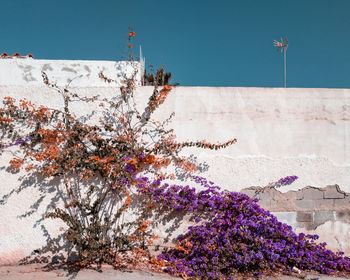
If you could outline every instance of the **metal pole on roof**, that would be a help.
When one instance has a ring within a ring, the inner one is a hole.
[[[279,51],[284,53],[284,88],[286,88],[286,52],[288,48],[288,40],[286,36],[285,38],[285,42],[281,37],[281,41],[274,40],[273,43],[276,48],[277,46],[277,52]]]
[[[286,50],[288,49],[284,48],[284,88],[286,88]]]

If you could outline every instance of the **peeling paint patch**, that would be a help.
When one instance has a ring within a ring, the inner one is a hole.
[[[244,189],[241,192],[246,194],[251,197],[260,199],[259,200],[258,204],[264,208],[276,214],[277,218],[281,215],[282,221],[290,225],[294,228],[302,228],[311,231],[316,230],[319,226],[324,224],[327,222],[342,222],[350,225],[350,193],[346,193],[341,190],[338,185],[331,185],[324,188],[317,188],[310,186],[305,187],[297,191],[290,191],[284,194],[273,188],[263,187],[252,187]]]
[[[320,226],[328,222],[341,222],[346,224],[350,224],[350,211],[307,211],[303,212],[299,211],[297,212],[272,212],[272,214],[276,216],[280,221],[292,226],[294,230],[298,228],[304,229],[310,231],[314,231]]]
[[[305,211],[328,210],[350,210],[350,193],[346,193],[341,190],[338,185],[330,185],[324,188],[317,188],[310,186],[305,187],[297,191],[289,191],[285,193],[280,192],[274,188],[264,187],[252,187],[244,189],[241,192],[246,194],[251,197],[259,199],[259,204],[268,210],[277,212],[284,211]]]

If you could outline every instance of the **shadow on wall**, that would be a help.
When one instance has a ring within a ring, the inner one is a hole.
[[[38,173],[34,173],[31,175],[25,174],[18,179],[19,186],[11,190],[0,198],[0,206],[18,207],[23,212],[17,216],[15,221],[8,220],[9,223],[14,223],[19,226],[19,230],[24,228],[21,224],[26,225],[31,224],[32,228],[27,228],[26,231],[21,233],[25,236],[29,235],[30,238],[33,238],[33,242],[37,243],[35,230],[39,228],[45,240],[45,245],[40,248],[34,249],[30,254],[19,261],[22,264],[26,264],[38,262],[50,263],[55,263],[65,259],[68,255],[71,259],[74,255],[73,248],[64,238],[63,234],[59,232],[57,227],[56,233],[46,226],[46,214],[51,211],[54,207],[64,203],[65,200],[60,189],[62,186],[60,179],[47,180]],[[16,196],[25,200],[24,205],[28,200],[32,203],[27,209],[23,209],[20,205],[13,205],[13,201],[17,201]],[[11,173],[7,176],[11,176],[17,172],[11,167],[3,168],[2,172]],[[38,194],[39,197],[34,200],[32,194]],[[29,248],[22,248],[28,250]]]
[[[48,270],[58,265],[69,268],[65,264],[79,259],[79,253],[72,244],[65,239],[63,231],[66,226],[57,219],[49,221],[46,216],[56,207],[64,208],[64,205],[68,203],[67,191],[62,178],[48,179],[44,177],[39,173],[20,173],[10,165],[9,166],[0,168],[6,178],[18,176],[16,182],[17,187],[8,187],[7,192],[0,197],[0,210],[6,208],[6,211],[16,208],[16,216],[14,221],[9,217],[7,222],[16,224],[16,230],[22,230],[21,234],[27,239],[21,244],[18,239],[17,245],[19,249],[22,246],[26,247],[24,251],[32,251],[27,255],[19,256],[17,260],[12,260],[11,264],[16,263],[24,264],[39,263],[46,263]],[[168,210],[166,206],[159,211],[145,217],[153,221],[152,227],[152,231],[160,237],[150,249],[154,254],[166,248],[171,247],[177,236],[186,232],[189,225],[194,224],[193,219],[183,211],[179,212]],[[129,210],[123,220],[127,220],[137,216],[140,211],[139,205],[145,205],[151,201],[146,197],[135,193],[131,195],[132,203]],[[90,187],[77,178],[74,178],[74,190],[82,200],[86,200],[86,190]],[[178,180],[185,182],[187,178],[185,173],[181,173],[181,169],[176,171]],[[200,171],[205,171],[210,167],[205,163],[198,164]],[[99,178],[89,184],[101,185],[102,181]],[[13,205],[19,199],[24,201],[23,205]],[[196,157],[192,154],[191,159],[192,163],[196,161]],[[36,238],[41,239],[43,236],[45,241],[39,242]],[[16,232],[8,232],[6,233],[10,235]],[[38,243],[44,245],[35,247]],[[106,210],[109,205],[105,205]]]

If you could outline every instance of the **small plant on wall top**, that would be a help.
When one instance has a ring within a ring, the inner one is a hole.
[[[212,182],[194,175],[196,164],[187,158],[180,156],[180,151],[187,147],[194,147],[217,150],[236,143],[236,138],[221,144],[212,144],[205,141],[178,143],[172,129],[168,128],[172,115],[163,122],[153,121],[153,114],[166,100],[169,94],[174,94],[174,85],[159,85],[155,79],[154,90],[143,110],[138,110],[134,100],[135,88],[135,74],[125,78],[124,84],[112,99],[101,99],[98,95],[87,98],[52,83],[43,72],[44,83],[58,92],[64,100],[64,108],[60,110],[35,105],[28,101],[6,97],[0,110],[0,127],[3,132],[3,138],[31,139],[17,144],[22,152],[8,162],[14,170],[24,169],[33,174],[39,172],[47,178],[59,179],[63,187],[62,192],[64,207],[56,206],[46,217],[60,219],[67,225],[64,234],[67,241],[74,245],[79,257],[75,265],[83,267],[94,265],[110,264],[117,268],[131,267],[138,268],[145,266],[157,268],[164,267],[170,273],[181,276],[185,279],[236,279],[237,273],[261,275],[262,272],[274,272],[290,273],[295,268],[308,271],[312,270],[328,274],[350,272],[350,259],[341,252],[335,253],[327,249],[325,243],[316,243],[317,236],[294,233],[291,227],[278,221],[274,216],[260,207],[255,200],[244,194],[222,190]],[[193,218],[195,224],[177,238],[177,242],[157,257],[151,255],[149,247],[157,237],[152,232],[152,221],[150,213],[162,210],[185,212]],[[101,108],[101,117],[91,123],[82,121],[70,111],[73,100]],[[199,188],[167,183],[175,177],[170,167],[180,167]],[[297,176],[282,178],[273,186],[281,186],[294,181]],[[131,41],[136,33],[131,29],[128,34],[128,47],[132,47]],[[108,82],[114,81],[100,72],[100,78]]]

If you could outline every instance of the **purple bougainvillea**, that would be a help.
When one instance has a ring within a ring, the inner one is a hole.
[[[298,176],[292,175],[294,176],[288,176],[280,179],[276,182],[270,183],[266,186],[269,187],[274,187],[278,188],[282,186],[290,185],[291,184],[296,180],[298,179]]]
[[[7,148],[13,146],[18,145],[27,141],[29,141],[33,139],[33,137],[29,137],[23,140],[24,139],[18,139],[16,142],[12,143],[9,144],[4,146],[3,148]]]
[[[194,187],[163,184],[161,180],[151,182],[147,177],[138,178],[138,191],[147,195],[160,205],[166,205],[170,210],[183,211],[187,213],[193,213],[194,220],[198,225],[188,227],[188,232],[179,237],[175,248],[162,253],[159,258],[168,261],[167,271],[174,274],[184,273],[188,276],[203,279],[233,279],[232,275],[237,272],[250,272],[266,270],[282,271],[289,272],[294,267],[304,270],[314,270],[326,274],[330,274],[336,271],[350,271],[350,258],[344,257],[342,252],[334,253],[326,248],[326,243],[316,243],[317,235],[295,234],[291,227],[278,221],[276,217],[259,206],[256,199],[251,199],[245,194],[227,191],[222,191],[212,183],[201,177],[194,177],[195,181],[204,188],[198,192]],[[279,180],[281,185],[295,180],[297,176],[291,176]]]
[[[280,186],[292,184],[294,181],[298,179],[298,177],[296,176],[286,176],[288,177],[282,178],[276,183]]]

